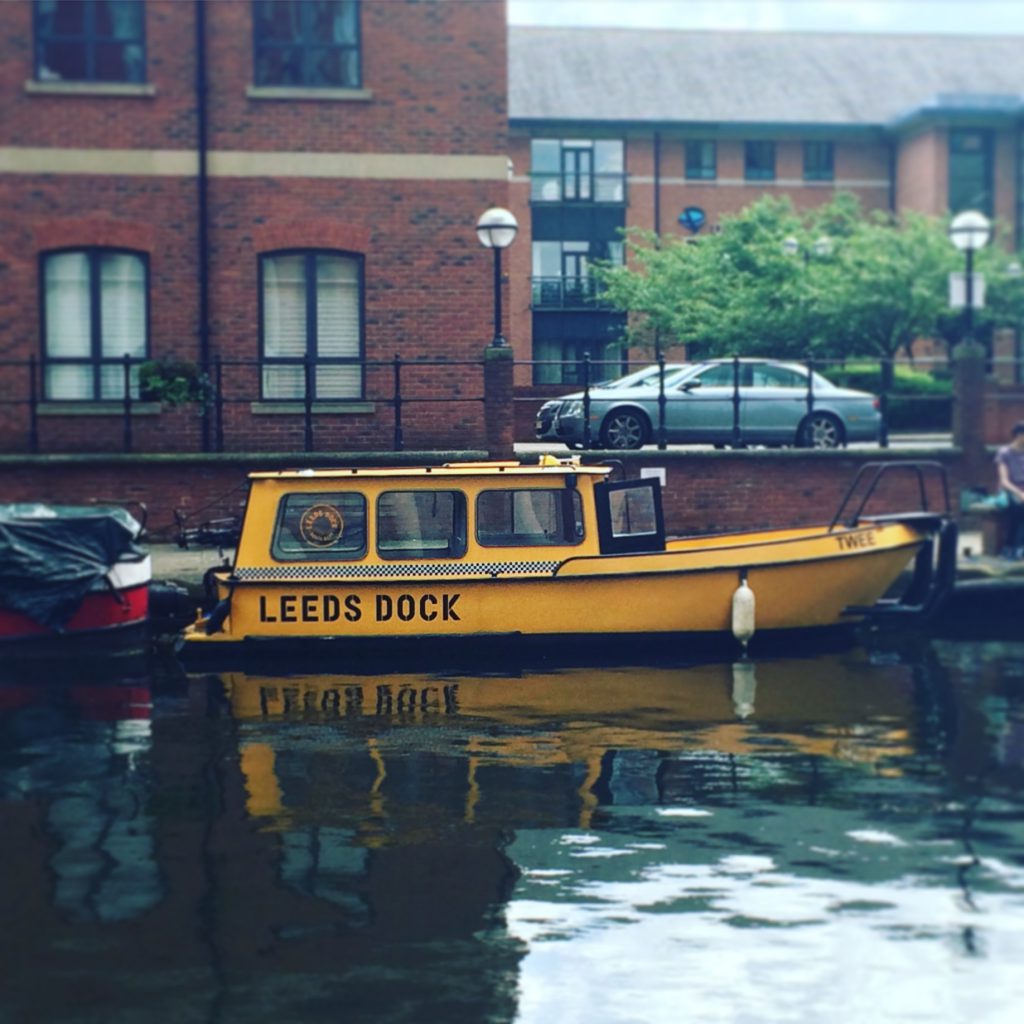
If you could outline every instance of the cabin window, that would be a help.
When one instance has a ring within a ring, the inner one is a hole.
[[[595,491],[601,553],[626,553],[664,550],[665,540],[659,481],[655,478],[596,485]]]
[[[145,257],[138,253],[108,249],[94,248],[43,254],[42,261],[44,388],[45,399],[55,401],[118,400],[124,398],[126,356],[131,397],[138,398],[138,371],[148,352],[148,275]]]
[[[281,500],[271,551],[273,558],[283,561],[301,560],[310,561],[325,561],[361,558],[366,552],[366,500],[360,493],[321,493],[288,494]]]
[[[493,490],[480,493],[476,505],[476,532],[478,543],[487,546],[548,546],[580,543],[584,534],[581,500],[577,490],[555,489]]]
[[[611,519],[611,529],[613,537],[632,536],[639,534],[653,534],[658,532],[651,491],[647,489],[640,490],[632,489],[613,493],[610,497]]]
[[[377,500],[377,545],[379,556],[388,559],[452,557],[461,557],[466,551],[466,498],[460,491],[384,491]]]

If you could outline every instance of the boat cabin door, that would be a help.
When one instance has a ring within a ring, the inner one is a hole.
[[[594,489],[600,548],[602,554],[633,553],[663,551],[665,547],[665,536],[661,497],[661,485],[657,478],[640,479],[596,484]]]

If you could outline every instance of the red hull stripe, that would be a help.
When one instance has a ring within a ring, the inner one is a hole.
[[[145,584],[115,593],[110,591],[88,593],[65,627],[64,633],[74,633],[137,624],[146,620],[148,613],[149,587]],[[55,633],[22,613],[0,608],[0,639],[40,636]]]

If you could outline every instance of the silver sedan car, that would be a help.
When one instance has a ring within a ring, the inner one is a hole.
[[[878,441],[881,427],[880,401],[873,394],[839,387],[801,364],[757,359],[728,359],[678,365],[666,371],[664,385],[664,424],[667,443],[705,443],[723,446],[733,444],[835,448],[853,441]],[[661,387],[656,366],[629,376],[639,378],[624,387],[617,383],[592,387],[589,393],[589,446],[620,450],[640,448],[658,438]],[[543,404],[536,419],[536,435],[540,440],[564,442],[570,448],[585,448],[584,396],[581,391]]]

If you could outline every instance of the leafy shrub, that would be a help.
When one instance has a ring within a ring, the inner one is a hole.
[[[212,389],[208,377],[193,363],[168,357],[158,360],[152,360],[142,364],[139,369],[139,390],[141,399],[145,401],[156,401],[169,406],[177,406],[192,402],[207,403],[211,397]]]
[[[952,383],[948,371],[930,373],[904,365],[896,365],[894,372],[893,390],[888,394],[886,421],[890,430],[932,430],[949,431],[952,421]],[[824,375],[838,385],[866,391],[881,395],[881,369],[878,363],[859,363],[824,369]]]

